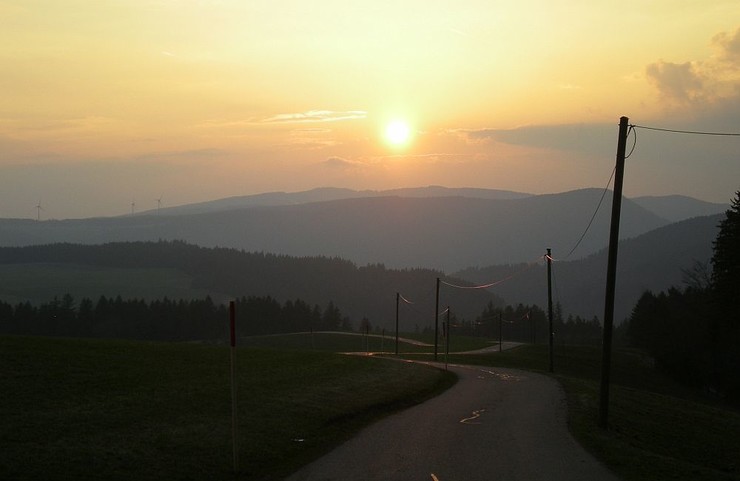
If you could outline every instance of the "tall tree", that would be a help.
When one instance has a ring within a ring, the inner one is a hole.
[[[740,312],[737,301],[740,297],[740,191],[738,191],[731,204],[731,208],[726,211],[726,218],[720,222],[720,230],[714,244],[714,250],[712,260],[713,271],[712,276],[712,287],[723,309],[729,309],[731,313],[736,315]]]
[[[740,399],[740,380],[737,375],[740,370],[740,352],[737,347],[740,343],[740,191],[737,191],[724,220],[720,224],[720,231],[714,243],[712,282],[711,288],[719,311],[712,330],[715,341],[715,374],[720,380],[728,395],[736,400]]]

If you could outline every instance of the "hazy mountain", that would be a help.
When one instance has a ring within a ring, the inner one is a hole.
[[[450,188],[439,186],[430,186],[417,188],[406,188],[386,190],[366,190],[360,191],[348,189],[328,187],[293,193],[275,192],[243,196],[236,196],[217,200],[141,212],[139,215],[163,214],[172,215],[182,215],[214,212],[259,206],[272,206],[291,205],[347,199],[396,196],[401,197],[451,197],[455,196],[492,199],[514,199],[527,197],[531,194],[502,190],[474,188]]]
[[[243,196],[237,196],[216,200],[140,212],[136,215],[152,215],[156,214],[183,215],[214,212],[260,206],[270,206],[293,205],[317,202],[374,197],[398,197],[417,198],[440,197],[461,197],[504,200],[521,199],[534,196],[530,194],[504,190],[476,188],[450,188],[439,186],[428,186],[416,188],[404,188],[384,190],[357,190],[327,187],[292,193],[274,192]],[[667,196],[645,196],[630,199],[647,210],[668,221],[675,222],[693,217],[722,213],[728,208],[729,204],[710,203],[682,195],[671,195]]]
[[[634,202],[659,216],[672,222],[676,222],[694,217],[706,216],[723,213],[729,208],[729,202],[725,204],[715,203],[711,203],[680,195],[672,195],[668,196],[647,196],[632,198]]]
[[[135,216],[57,221],[0,220],[0,242],[5,246],[43,244],[53,242],[94,243],[129,241],[181,240],[207,247],[216,246],[296,256],[337,256],[361,264],[382,263],[390,267],[425,267],[450,271],[467,267],[527,261],[538,258],[550,246],[555,256],[563,256],[576,245],[593,215],[604,191],[597,189],[585,189],[565,193],[509,199],[492,199],[461,197],[367,197],[289,205],[258,206],[200,214]],[[623,202],[621,234],[623,238],[635,237],[668,223],[625,197]],[[609,193],[572,258],[582,257],[597,251],[607,245],[611,199]]]
[[[617,322],[627,318],[641,294],[648,289],[656,293],[672,286],[684,287],[682,269],[691,269],[696,262],[708,263],[712,255],[712,244],[718,233],[718,226],[724,215],[697,217],[657,229],[632,239],[620,242],[618,260],[615,317]],[[553,263],[553,297],[561,302],[564,312],[589,318],[595,315],[603,320],[607,255],[607,249],[581,260],[569,261],[557,261]],[[547,277],[545,261],[540,261],[535,264],[503,265],[468,269],[457,272],[453,275],[480,284],[515,276],[491,289],[510,304],[520,303],[546,305],[547,297]]]

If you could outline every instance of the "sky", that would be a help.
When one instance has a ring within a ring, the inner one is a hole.
[[[736,0],[627,0],[620,2],[596,0],[392,0],[0,0],[0,217],[56,219],[118,215],[233,196],[328,187],[377,190],[434,185],[503,189],[536,194],[606,186],[615,163],[619,117],[626,116],[636,126],[721,133],[740,133],[740,3]],[[682,194],[713,202],[729,202],[740,188],[740,137],[679,134],[637,128],[630,134],[624,182],[625,196]]]

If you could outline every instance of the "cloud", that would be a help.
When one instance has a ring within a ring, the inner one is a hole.
[[[719,52],[718,56],[720,60],[736,65],[740,65],[740,28],[738,28],[733,35],[726,32],[722,32],[714,36],[711,43]]]
[[[458,134],[464,135],[470,141],[475,143],[491,141],[512,145],[584,153],[591,155],[600,155],[610,151],[610,146],[614,144],[617,133],[616,121],[615,124],[575,124],[526,126],[513,129],[496,129],[456,130]]]
[[[688,62],[681,64],[661,61],[646,66],[646,74],[648,79],[659,91],[666,98],[674,101],[683,102],[695,100],[701,97],[704,83],[700,75],[692,63]]]
[[[352,169],[357,167],[361,165],[361,163],[356,161],[349,160],[338,156],[329,157],[329,158],[322,162],[322,166],[323,165],[329,168],[336,169]]]
[[[288,113],[280,114],[261,120],[262,123],[298,123],[321,122],[329,122],[358,119],[363,119],[367,117],[367,112],[359,110],[347,111],[315,110],[298,113]]]
[[[676,108],[682,109],[693,118],[710,118],[714,115],[727,116],[728,106],[735,106],[740,98],[740,27],[733,33],[722,32],[711,38],[711,44],[716,53],[708,58],[691,60],[684,63],[666,62],[662,60],[647,65],[645,72],[647,79],[657,90],[668,109],[672,110]]]

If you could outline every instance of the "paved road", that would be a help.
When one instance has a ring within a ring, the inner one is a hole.
[[[557,382],[546,376],[510,369],[449,366],[461,378],[458,383],[440,396],[374,424],[324,457],[293,474],[286,481],[327,481],[331,480],[374,481],[508,481],[521,480],[614,481],[618,479],[586,453],[568,433],[565,421],[566,411],[564,395]]]

